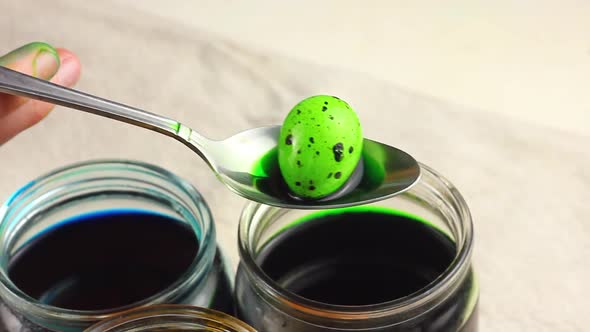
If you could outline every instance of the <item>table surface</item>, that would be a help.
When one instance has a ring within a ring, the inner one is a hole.
[[[394,0],[371,0],[370,7],[356,0],[309,0],[287,1],[263,0],[236,1],[200,0],[114,0],[132,11],[147,12],[240,41],[251,47],[263,48],[316,63],[354,70],[416,90],[469,106],[471,112],[483,109],[519,118],[525,121],[589,135],[590,111],[590,42],[588,36],[590,29],[590,0],[536,0],[532,6],[529,2],[506,0],[453,0],[450,7],[447,1],[427,0],[398,1]]]
[[[338,95],[350,101],[359,114],[366,136],[400,147],[448,177],[463,193],[474,215],[476,234],[475,262],[481,285],[480,314],[481,331],[584,331],[590,319],[586,313],[590,291],[590,223],[585,223],[590,216],[590,138],[519,122],[483,112],[477,112],[355,73],[307,63],[254,50],[245,45],[145,14],[130,15],[109,1],[86,2],[80,7],[72,1],[37,2],[30,0],[0,2],[1,53],[33,40],[66,46],[80,55],[84,68],[78,89],[178,119],[211,138],[223,138],[247,128],[280,123],[292,105],[306,96],[322,93]],[[92,159],[115,158],[142,160],[163,166],[193,183],[206,197],[216,219],[219,241],[235,264],[237,260],[236,232],[239,213],[245,201],[224,188],[196,155],[177,142],[145,130],[80,112],[58,108],[45,121],[0,147],[0,197],[4,199],[19,186],[47,171],[70,163]],[[30,15],[30,8],[36,8],[35,20],[22,20]]]

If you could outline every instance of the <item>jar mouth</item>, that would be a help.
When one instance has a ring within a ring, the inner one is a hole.
[[[143,162],[121,159],[101,159],[77,163],[59,168],[38,177],[14,192],[0,208],[0,255],[1,259],[0,272],[0,296],[8,305],[36,318],[68,320],[84,323],[99,321],[130,309],[147,306],[160,303],[182,291],[204,277],[210,268],[213,260],[213,254],[216,249],[215,240],[215,231],[211,213],[207,205],[196,188],[186,181],[172,173],[160,167]],[[8,276],[6,252],[8,243],[6,232],[14,233],[14,229],[10,230],[11,223],[18,223],[22,213],[21,209],[25,208],[29,199],[51,181],[58,179],[68,179],[84,172],[101,171],[128,172],[128,174],[140,174],[150,179],[165,182],[177,189],[184,198],[175,195],[174,199],[187,199],[185,203],[191,205],[198,213],[198,219],[187,211],[183,216],[194,231],[199,243],[199,249],[189,267],[174,282],[155,294],[140,301],[113,308],[97,310],[80,310],[61,308],[45,304],[21,291]],[[13,211],[20,212],[14,219],[10,218]]]
[[[254,329],[243,322],[233,317],[215,310],[192,306],[164,304],[129,310],[120,313],[116,316],[106,320],[99,322],[85,330],[85,332],[107,332],[124,330],[127,331],[144,331],[159,330],[159,326],[172,324],[171,329],[174,328],[174,323],[196,325],[200,327],[209,327],[213,331],[236,332],[256,332]],[[150,324],[158,326],[155,327],[149,326]]]
[[[287,210],[252,202],[248,203],[242,212],[239,229],[239,250],[241,262],[245,267],[245,271],[254,282],[255,288],[263,293],[268,301],[274,301],[274,305],[281,307],[287,307],[297,312],[304,317],[319,317],[333,321],[346,322],[391,317],[393,315],[406,313],[410,310],[417,309],[434,300],[444,298],[450,294],[458,287],[459,283],[468,272],[473,248],[473,241],[472,218],[466,203],[459,191],[445,178],[426,165],[420,164],[423,175],[434,176],[439,183],[446,190],[452,201],[453,207],[459,215],[463,234],[456,240],[456,253],[454,259],[449,265],[438,277],[422,288],[411,294],[385,302],[365,305],[339,305],[320,302],[303,297],[282,287],[265,273],[255,260],[251,234],[256,234],[252,229],[253,216],[257,215],[262,210],[280,213]],[[409,195],[408,191],[401,195]]]

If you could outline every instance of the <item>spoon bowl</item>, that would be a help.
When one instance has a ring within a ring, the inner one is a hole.
[[[362,160],[354,174],[339,192],[318,200],[302,200],[290,195],[279,170],[277,149],[280,126],[275,126],[256,128],[241,132],[226,139],[217,141],[206,138],[190,128],[176,121],[148,112],[44,81],[0,66],[0,92],[32,98],[125,122],[164,134],[181,142],[190,148],[202,158],[228,188],[247,199],[269,205],[286,208],[305,209],[319,209],[351,206],[373,202],[396,195],[410,188],[420,178],[420,168],[416,160],[408,154],[396,148],[364,138]]]
[[[356,184],[344,189],[340,193],[318,200],[302,200],[290,195],[288,189],[281,176],[278,164],[277,148],[280,126],[271,126],[247,130],[221,141],[207,141],[203,144],[208,148],[202,150],[210,152],[205,157],[216,162],[210,165],[220,180],[236,193],[251,200],[265,204],[287,208],[304,209],[335,208],[370,203],[398,194],[408,189],[419,179],[420,171],[417,161],[410,155],[396,148],[367,139],[363,141],[362,166],[356,180],[348,180]],[[195,143],[195,138],[187,140]]]

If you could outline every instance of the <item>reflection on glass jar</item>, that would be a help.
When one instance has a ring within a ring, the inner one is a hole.
[[[477,330],[477,314],[478,286],[471,264],[473,241],[472,221],[467,205],[457,190],[445,179],[426,166],[422,165],[421,181],[405,193],[373,204],[341,209],[319,211],[282,209],[253,203],[247,205],[240,220],[239,245],[241,260],[237,273],[235,293],[239,318],[261,331],[454,331],[473,332]]]
[[[96,161],[66,167],[41,177],[16,192],[0,209],[0,296],[4,302],[0,310],[3,328],[9,331],[34,331],[46,329],[58,331],[80,331],[98,321],[134,307],[165,303],[180,303],[212,308],[231,313],[233,306],[230,281],[222,254],[217,247],[214,224],[208,206],[194,187],[169,172],[151,165],[128,161]]]
[[[188,306],[172,305],[157,305],[143,308],[134,309],[98,323],[85,330],[85,332],[135,332],[164,331],[187,331],[220,332],[257,332],[246,324],[226,314],[212,310]]]

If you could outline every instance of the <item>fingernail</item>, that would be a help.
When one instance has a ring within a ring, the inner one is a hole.
[[[12,69],[17,70],[36,77],[47,80],[52,78],[58,70],[60,65],[59,55],[55,49],[48,44],[40,42],[35,42],[23,46],[1,57],[0,58],[0,66],[4,66]]]
[[[49,50],[43,49],[38,52],[33,61],[32,66],[32,75],[38,78],[49,80],[56,74],[59,69],[60,65],[60,60],[58,54],[53,50]]]

